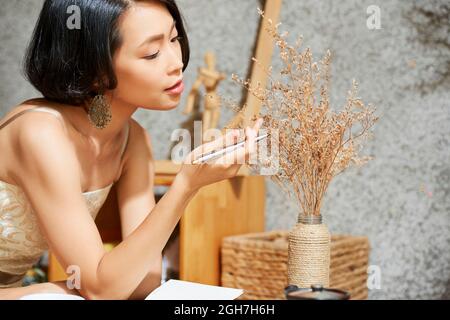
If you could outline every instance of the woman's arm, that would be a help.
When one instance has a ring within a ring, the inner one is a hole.
[[[76,266],[80,272],[79,276],[81,287],[77,288],[81,295],[89,299],[125,299],[129,297],[146,275],[153,262],[158,258],[185,208],[200,187],[218,181],[234,176],[241,165],[214,164],[193,166],[188,165],[177,175],[173,184],[147,217],[129,236],[110,252],[105,252],[100,235],[94,222],[87,209],[80,185],[80,171],[75,151],[60,122],[50,115],[42,114],[31,118],[24,116],[21,120],[23,124],[17,140],[17,159],[21,164],[20,171],[11,173],[24,191],[36,214],[41,230],[47,239],[50,248],[55,254],[63,267]],[[196,148],[192,154],[214,149],[223,144],[222,140]],[[249,149],[255,150],[254,139],[256,132],[248,136]],[[241,161],[249,155],[247,148],[245,152],[241,150],[238,155]]]
[[[199,188],[205,185],[235,176],[242,164],[256,148],[254,141],[262,121],[255,124],[253,131],[249,127],[246,131],[248,142],[245,147],[236,152],[235,163],[226,163],[226,157],[217,159],[215,163],[200,165],[189,165],[190,162],[201,154],[235,142],[238,136],[232,132],[220,139],[201,146],[193,151],[187,158],[183,167],[168,191],[144,220],[126,239],[110,252],[105,255],[99,268],[99,274],[112,274],[121,268],[125,268],[127,263],[136,264],[141,263],[143,258],[147,258],[141,268],[135,268],[135,273],[126,274],[129,282],[120,289],[118,282],[116,289],[123,293],[129,283],[137,284],[142,283],[133,294],[140,298],[149,293],[147,289],[155,289],[154,278],[147,278],[148,282],[141,283],[142,278],[147,274],[150,265],[160,262],[161,253],[176,225],[188,204]],[[133,159],[128,159],[129,163],[118,188],[123,192],[119,199],[122,217],[126,214],[135,214],[140,211],[138,206],[131,206],[126,209],[125,203],[133,204],[133,193],[136,197],[140,194],[148,199],[153,197],[153,173],[150,141],[147,135],[144,135],[146,146],[141,149],[136,149]],[[120,264],[122,255],[129,256],[124,266]]]
[[[122,239],[128,238],[132,233],[145,219],[155,206],[154,185],[154,174],[155,176],[153,150],[151,140],[146,130],[142,127],[134,119],[130,119],[131,124],[127,147],[123,157],[123,168],[119,179],[116,184],[116,188],[122,235]],[[158,286],[160,286],[162,277],[162,253],[153,262],[144,278],[128,299],[143,299]]]
[[[10,174],[22,188],[36,214],[41,231],[46,238],[50,248],[55,254],[65,270],[70,266],[76,266],[80,272],[79,276],[81,286],[78,291],[86,298],[127,299],[146,275],[152,264],[161,252],[185,207],[196,191],[188,188],[182,179],[177,178],[165,197],[153,209],[144,222],[125,240],[110,252],[106,253],[100,236],[94,221],[88,211],[80,184],[80,170],[75,152],[62,124],[53,116],[45,114],[36,114],[32,117],[23,116],[20,120],[21,125],[15,141],[11,142],[17,146],[16,161],[21,164],[19,170]]]
[[[110,282],[108,287],[104,288],[103,294],[107,296],[114,295],[118,292],[122,294],[121,298],[129,298],[145,277],[149,275],[149,271],[156,268],[155,262],[160,262],[161,253],[171,234],[187,205],[196,192],[188,189],[181,179],[176,177],[174,182],[167,192],[139,226],[125,239],[116,247],[111,251],[105,254],[98,267],[98,273],[103,284]],[[144,291],[152,288],[145,288],[147,284],[154,289],[155,282],[150,276],[147,283],[143,284],[144,288],[141,287],[141,292],[136,292],[133,298],[142,297]],[[160,285],[160,276],[159,281],[156,286]],[[120,280],[117,278],[120,274]]]

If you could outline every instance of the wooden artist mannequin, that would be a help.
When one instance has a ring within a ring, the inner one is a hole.
[[[206,92],[204,106],[205,104],[202,120],[203,123],[202,128],[203,132],[211,128],[216,128],[219,120],[220,110],[220,98],[216,91],[219,82],[227,77],[224,74],[219,72],[215,69],[216,65],[216,60],[214,54],[208,51],[205,55],[205,60],[207,67],[200,67],[198,70],[198,76],[188,96],[186,107],[183,113],[187,114],[191,113],[194,107],[195,99],[198,94],[201,85],[204,85]]]

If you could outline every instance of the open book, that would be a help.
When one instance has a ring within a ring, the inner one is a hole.
[[[217,286],[207,285],[192,282],[170,279],[148,295],[145,300],[233,300],[240,296],[245,292],[241,289],[229,288]]]
[[[209,285],[179,280],[170,279],[152,292],[144,300],[234,300],[245,292],[241,289],[229,288]],[[32,294],[21,297],[20,300],[85,300],[83,297],[67,294],[37,293],[39,294]]]

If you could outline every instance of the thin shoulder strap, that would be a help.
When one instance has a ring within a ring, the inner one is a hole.
[[[122,146],[121,153],[121,158],[122,158],[128,143],[129,137],[130,125],[130,121],[127,122],[126,131],[126,138]]]
[[[36,108],[32,108],[24,110],[16,114],[0,125],[0,129],[4,128],[4,127],[10,123],[15,119],[21,115],[27,112],[37,111],[38,112],[44,112],[52,114],[59,118],[62,122],[63,120],[61,114],[55,110],[50,108],[42,107],[34,107]]]

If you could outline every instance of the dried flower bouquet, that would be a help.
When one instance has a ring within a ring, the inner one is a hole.
[[[275,25],[268,18],[264,28],[272,37],[280,51],[279,55],[284,67],[275,78],[271,68],[265,68],[253,57],[254,62],[267,73],[269,81],[268,87],[263,87],[259,84],[253,85],[233,74],[232,79],[243,86],[261,102],[261,110],[259,116],[264,119],[264,127],[279,134],[279,145],[278,172],[271,178],[290,195],[295,194],[301,211],[299,215],[319,216],[323,197],[332,179],[352,164],[361,166],[371,158],[358,156],[363,141],[370,136],[370,129],[378,119],[375,115],[375,108],[370,105],[366,106],[357,95],[357,85],[354,80],[342,110],[336,111],[331,108],[329,99],[331,55],[329,51],[318,63],[313,61],[311,50],[307,48],[301,51],[302,37],[298,38],[294,47],[285,40],[289,32],[280,34],[278,30],[280,23]],[[244,115],[246,106],[239,108],[233,104],[234,110]],[[271,158],[267,158],[263,165],[267,167],[273,165]],[[258,9],[260,15],[265,20],[264,12]]]

